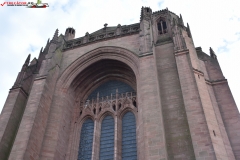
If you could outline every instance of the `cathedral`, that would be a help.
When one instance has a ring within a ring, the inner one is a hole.
[[[125,25],[109,26],[105,23],[104,27],[92,33],[87,33],[81,37],[75,37],[75,28],[67,28],[64,35],[58,33],[58,28],[52,39],[47,41],[46,46],[40,50],[38,58],[31,59],[29,55],[19,72],[7,98],[0,117],[0,160],[7,160],[240,160],[240,115],[226,79],[222,72],[216,54],[211,47],[208,55],[199,47],[195,47],[189,25],[184,25],[183,18],[166,9],[153,12],[150,7],[142,7],[139,23]]]

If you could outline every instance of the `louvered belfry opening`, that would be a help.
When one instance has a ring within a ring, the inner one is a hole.
[[[79,124],[78,134],[79,138],[78,147],[78,160],[86,160],[97,159],[101,160],[126,159],[137,159],[137,141],[136,118],[138,107],[136,89],[136,78],[131,68],[124,63],[116,60],[101,60],[88,67],[79,74],[75,79],[72,84],[75,89],[75,93],[77,97],[80,97],[76,114]],[[91,117],[86,119],[86,117]]]

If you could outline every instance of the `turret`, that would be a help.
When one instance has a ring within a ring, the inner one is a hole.
[[[66,40],[70,40],[75,38],[75,29],[73,28],[68,27],[65,32],[65,38]]]
[[[152,42],[150,34],[151,34],[149,28],[150,24],[151,26],[151,21],[152,11],[150,7],[143,7],[141,8],[140,25],[140,30],[141,30],[139,34],[140,34],[140,45],[139,52],[141,55],[150,53],[152,52],[152,48],[151,43]]]
[[[141,14],[140,21],[144,20],[148,20],[147,21],[151,19],[152,11],[150,7],[142,7],[141,12]]]

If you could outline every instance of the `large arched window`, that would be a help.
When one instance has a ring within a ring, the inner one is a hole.
[[[90,119],[85,120],[85,121],[82,126],[80,138],[80,142],[78,156],[78,160],[91,160],[92,154],[93,135],[94,131],[94,124],[93,120],[89,118]]]
[[[136,136],[136,122],[134,114],[132,112],[128,112],[123,116],[122,121],[122,160],[137,160],[137,153]]]
[[[113,160],[114,158],[114,120],[112,116],[109,115],[105,117],[102,122],[101,129],[100,146],[100,155],[99,159],[102,160]]]
[[[158,30],[158,31],[160,35],[163,34],[167,33],[167,24],[165,20],[161,18],[158,22],[157,24]]]
[[[93,121],[89,119],[84,122],[81,129],[81,135],[79,149],[78,160],[88,160],[92,159],[107,160],[112,160],[116,157],[118,159],[122,158],[122,160],[137,160],[136,133],[136,121],[135,116],[133,112],[137,112],[136,94],[133,88],[127,84],[121,81],[115,80],[111,80],[104,83],[99,86],[88,95],[88,99],[86,104],[80,106],[80,117],[84,117],[89,114],[93,116],[97,121],[95,129],[98,129],[94,132],[94,125]],[[132,112],[128,112],[124,114],[122,118],[120,118],[121,114],[125,109],[131,109]],[[108,114],[101,121],[100,118],[108,112]],[[121,130],[122,132],[122,138],[116,141],[115,137],[121,138]],[[94,137],[94,143],[93,140],[93,133],[98,133]],[[116,135],[115,134],[119,130],[120,134]],[[115,117],[117,122],[115,125]],[[118,124],[121,126],[114,126]],[[120,119],[122,119],[122,123],[121,123]]]

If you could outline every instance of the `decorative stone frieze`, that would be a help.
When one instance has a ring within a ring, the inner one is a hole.
[[[84,37],[81,37],[76,39],[70,40],[65,42],[63,49],[63,51],[74,48],[89,44],[93,42],[96,42],[102,40],[107,40],[113,38],[118,38],[122,36],[126,36],[139,33],[140,29],[140,24],[138,23],[130,25],[125,25],[123,26],[119,25],[115,27],[108,27],[102,29],[91,34],[85,34],[88,36],[85,36],[86,40],[84,42]],[[117,29],[120,28],[120,30]],[[107,29],[109,28],[109,30]],[[114,29],[111,29],[112,28]]]
[[[106,111],[111,112],[114,114],[120,114],[121,111],[127,108],[130,108],[137,111],[137,97],[136,92],[125,92],[127,93],[122,93],[112,94],[108,96],[102,97],[97,97],[94,99],[84,101],[86,102],[81,101],[79,105],[77,120],[75,121],[79,121],[79,119],[83,118],[87,115],[94,115],[94,118],[98,119],[99,117],[100,116],[106,112]]]

